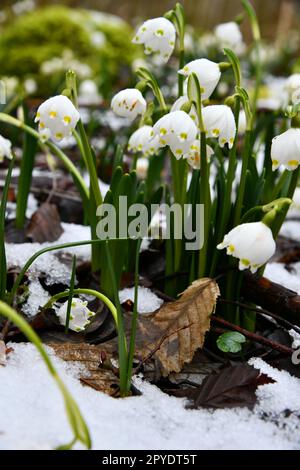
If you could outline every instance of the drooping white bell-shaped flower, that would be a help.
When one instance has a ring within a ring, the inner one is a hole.
[[[77,298],[73,298],[72,301],[70,314],[69,329],[74,331],[79,332],[83,331],[90,323],[90,319],[96,314],[89,310],[87,306],[87,302]],[[66,325],[66,320],[68,301],[66,301],[59,309],[57,313],[59,320],[62,325]]]
[[[220,80],[221,74],[220,68],[218,64],[207,59],[204,58],[193,61],[187,64],[178,72],[186,77],[190,76],[194,72],[197,76],[200,84],[201,90],[201,96],[202,100],[208,99],[212,94]],[[197,99],[196,91],[193,85],[191,91],[193,99]]]
[[[0,135],[0,163],[3,162],[4,158],[12,159],[13,158],[12,151],[12,145],[10,141],[10,140],[7,139]]]
[[[38,109],[36,116],[35,121],[39,123],[39,131],[43,139],[50,138],[50,137],[57,141],[60,141],[66,137],[69,137],[76,126],[80,118],[79,112],[75,107],[70,99],[63,95],[59,95],[51,98],[42,103]]]
[[[237,226],[226,235],[222,243],[216,247],[220,250],[227,248],[227,254],[239,259],[239,269],[241,270],[250,269],[253,274],[270,259],[275,253],[276,246],[271,229],[262,222],[254,222],[252,223],[247,223]]]
[[[273,170],[277,170],[281,164],[287,169],[292,171],[296,169],[300,163],[300,128],[291,128],[284,133],[275,137],[272,142],[271,151],[272,166]]]
[[[180,97],[176,100],[171,108],[170,112],[172,112],[182,110],[182,106],[183,107],[189,103],[189,100],[187,96],[185,95]],[[192,104],[190,110],[188,114],[193,120],[197,125],[198,122],[197,111],[195,106],[196,105]]]
[[[227,142],[230,149],[232,147],[235,139],[236,131],[236,126],[234,116],[232,111],[230,107],[226,105],[212,105],[203,108],[202,113],[205,131],[209,137],[215,137],[219,139],[219,143],[222,148]]]
[[[242,53],[245,49],[245,44],[243,43],[243,39],[242,34],[239,27],[236,22],[232,21],[233,22],[228,22],[217,25],[214,30],[215,35],[218,42],[221,48],[228,47],[237,53]]]
[[[196,138],[198,131],[194,122],[188,114],[183,111],[175,111],[167,114],[157,121],[153,128],[153,137],[159,136],[159,144],[162,148],[168,144],[176,159],[179,159],[185,155],[189,150],[190,146]]]
[[[146,110],[147,104],[143,96],[140,91],[134,88],[130,88],[119,91],[113,98],[111,104],[112,109],[118,116],[125,117],[133,121],[138,115],[143,115]]]
[[[145,125],[140,128],[134,132],[131,136],[129,140],[128,146],[128,150],[132,152],[141,152],[144,156],[148,157],[155,154],[160,147],[159,142],[159,137],[157,136],[153,138],[153,130],[152,126]]]
[[[201,150],[200,139],[196,139],[192,144],[190,147],[189,152],[183,157],[187,159],[187,160],[189,164],[193,169],[198,170],[200,169],[201,165]],[[214,150],[208,145],[206,146],[207,160],[209,160],[214,153]]]
[[[145,21],[138,29],[132,42],[136,44],[144,44],[144,51],[146,55],[154,54],[159,57],[162,61],[167,62],[169,59],[175,47],[176,35],[176,31],[172,22],[167,19],[162,17],[155,18]]]

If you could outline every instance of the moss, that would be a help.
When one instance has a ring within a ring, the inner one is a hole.
[[[65,49],[73,52],[74,58],[85,64],[89,65],[92,70],[94,77],[101,76],[102,68],[105,68],[105,79],[112,83],[117,77],[123,64],[130,65],[137,52],[136,48],[131,44],[132,30],[126,23],[112,24],[108,21],[93,22],[93,14],[85,10],[73,10],[63,6],[53,6],[40,9],[17,18],[10,24],[3,28],[0,35],[0,75],[5,76],[17,76],[22,80],[30,76],[37,81],[40,93],[45,94],[55,91],[48,88],[63,81],[63,72],[54,80],[40,73],[41,66],[44,62],[56,57],[61,57]],[[105,46],[95,46],[92,41],[92,34],[97,31],[102,32],[106,38]]]

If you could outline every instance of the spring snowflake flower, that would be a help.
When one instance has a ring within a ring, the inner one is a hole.
[[[232,21],[232,22],[223,23],[216,26],[214,31],[216,38],[218,42],[222,48],[226,47],[230,48],[239,54],[243,53],[245,49],[245,45],[243,42],[243,38],[239,27],[236,22]]]
[[[195,60],[187,64],[178,72],[186,77],[187,77],[193,73],[196,73],[201,87],[201,94],[202,100],[208,99],[212,94],[218,84],[221,77],[221,73],[220,68],[218,64],[207,59],[204,58]],[[195,100],[196,98],[196,90],[192,90],[192,95]]]
[[[178,111],[181,110],[182,107],[188,103],[189,103],[189,100],[187,96],[181,96],[176,100],[171,108],[170,112]],[[196,105],[192,104],[191,108],[188,114],[193,120],[197,125],[198,122],[197,111],[195,106]]]
[[[237,226],[226,235],[223,242],[216,247],[220,250],[227,248],[227,254],[239,259],[240,260],[239,267],[240,270],[250,269],[253,274],[270,259],[275,253],[276,246],[271,229],[262,222],[255,222],[253,223],[247,223]]]
[[[148,157],[155,154],[160,147],[159,142],[159,137],[157,136],[153,138],[153,127],[145,125],[140,128],[132,134],[129,140],[128,146],[128,150],[132,152],[141,152],[144,156]]]
[[[214,137],[219,138],[219,143],[222,148],[227,142],[230,149],[232,147],[235,139],[236,131],[236,126],[234,116],[231,108],[225,105],[211,105],[203,108],[202,113],[205,130],[209,137]]]
[[[239,135],[241,135],[245,133],[247,129],[247,121],[246,114],[244,110],[241,110],[239,115],[238,130]]]
[[[140,91],[134,88],[132,90],[131,88],[122,90],[115,95],[112,100],[111,105],[112,109],[117,115],[121,117],[125,117],[133,121],[138,115],[143,115],[146,110],[147,104]]]
[[[83,331],[90,323],[90,319],[96,314],[90,311],[87,306],[87,302],[77,298],[73,298],[72,301],[71,308],[69,325],[69,329],[74,331],[79,332]],[[66,318],[68,301],[66,301],[59,309],[57,313],[59,320],[62,325],[66,325]]]
[[[274,138],[272,142],[271,153],[272,164],[274,170],[278,169],[281,164],[287,169],[293,171],[299,166],[300,162],[300,128],[291,128],[282,134]]]
[[[176,159],[179,159],[185,155],[189,150],[191,145],[196,138],[198,131],[194,122],[188,114],[183,111],[175,111],[167,114],[157,121],[153,128],[153,137],[159,136],[159,143],[160,147],[169,146]]]
[[[5,157],[9,159],[11,159],[13,158],[12,151],[12,145],[10,141],[10,140],[7,139],[0,135],[0,163],[2,163]]]
[[[168,61],[175,47],[176,31],[172,22],[165,18],[161,17],[157,18],[151,19],[145,22],[139,27],[133,40],[133,43],[138,44],[144,44],[144,49],[146,56],[153,53],[165,62]]]
[[[201,156],[200,139],[196,139],[192,144],[188,153],[183,157],[187,159],[187,160],[189,164],[193,169],[198,170],[200,169],[201,165]],[[207,154],[207,159],[209,160],[214,153],[213,149],[209,146],[207,144],[206,148]]]
[[[80,118],[79,113],[69,98],[63,95],[58,95],[47,100],[39,107],[34,121],[39,123],[39,131],[42,139],[46,140],[50,138],[59,141],[71,135],[73,130],[76,126]]]

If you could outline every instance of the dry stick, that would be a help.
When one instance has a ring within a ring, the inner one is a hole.
[[[218,302],[223,303],[235,305],[253,312],[257,313],[257,314],[265,317],[265,315],[269,316],[274,319],[283,323],[291,329],[295,330],[296,332],[300,333],[300,327],[291,323],[287,320],[279,315],[273,313],[265,309],[263,309],[259,307],[253,307],[249,305],[236,301],[229,300],[225,299],[219,299]]]
[[[291,348],[271,340],[264,337],[255,333],[252,333],[248,331],[221,318],[213,316],[212,318],[212,322],[223,326],[229,329],[239,332],[249,339],[269,347],[272,349],[279,351],[284,354],[292,355],[294,353],[294,349]],[[222,333],[224,333],[224,329],[215,328],[215,330],[222,330]]]

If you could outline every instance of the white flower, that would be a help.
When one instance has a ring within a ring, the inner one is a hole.
[[[287,79],[285,84],[285,88],[293,104],[298,104],[300,101],[300,73],[296,73],[294,74],[293,74]]]
[[[69,326],[69,330],[70,329],[74,331],[79,332],[83,331],[90,323],[90,319],[96,314],[90,311],[87,306],[87,302],[73,297],[71,307]],[[66,318],[68,302],[66,301],[59,309],[57,313],[59,320],[62,325],[66,325]]]
[[[240,270],[250,269],[253,274],[270,259],[275,253],[276,246],[271,229],[262,222],[255,222],[253,223],[248,223],[237,226],[226,235],[223,242],[216,248],[221,250],[227,247],[227,254],[239,259],[240,260],[239,267]]]
[[[153,137],[159,136],[159,145],[162,147],[169,145],[172,152],[177,159],[179,159],[185,155],[189,150],[191,145],[196,138],[198,131],[194,122],[188,114],[183,111],[174,111],[163,116],[153,127]]]
[[[208,99],[212,94],[216,87],[219,81],[221,76],[221,72],[218,64],[207,59],[203,58],[204,59],[198,59],[191,62],[186,65],[178,72],[186,77],[187,77],[193,73],[196,73],[200,84],[201,90],[201,94],[202,100]],[[196,99],[196,90],[192,90],[192,94],[194,99]]]
[[[211,105],[203,108],[202,113],[203,120],[206,133],[210,137],[215,137],[219,138],[219,143],[222,148],[227,142],[230,149],[232,148],[235,138],[236,130],[236,126],[234,116],[231,108],[225,105]]]
[[[188,97],[184,95],[180,97],[176,100],[171,108],[170,112],[178,111],[182,109],[181,108],[189,102],[189,101]],[[197,125],[198,122],[197,112],[196,108],[194,104],[193,103],[189,112],[189,115]]]
[[[246,114],[244,110],[241,110],[239,114],[238,131],[239,134],[241,135],[245,133],[247,129],[247,121]]]
[[[112,99],[111,106],[114,112],[119,116],[128,118],[133,121],[139,114],[145,114],[147,104],[140,91],[134,88],[132,89],[125,89],[117,93]]]
[[[87,79],[83,81],[80,85],[79,90],[79,95],[78,99],[80,105],[88,105],[99,104],[102,102],[102,98],[98,91],[98,88],[96,83],[92,80]]]
[[[189,152],[183,157],[187,159],[187,160],[189,164],[193,169],[198,170],[200,169],[201,165],[201,152],[200,139],[196,139],[192,144],[190,147]],[[214,153],[213,149],[209,146],[207,144],[206,148],[207,154],[207,160],[209,160]]]
[[[285,168],[289,170],[295,170],[299,166],[300,160],[300,128],[291,128],[282,134],[274,138],[272,142],[271,153],[272,164],[274,170],[278,169],[280,165],[284,165]]]
[[[219,43],[222,48],[229,47],[237,53],[241,53],[245,50],[245,46],[243,42],[243,38],[239,27],[236,22],[231,22],[223,23],[216,26],[214,31],[217,39]]]
[[[4,158],[12,159],[13,158],[12,151],[12,146],[11,141],[5,138],[0,135],[0,163],[3,162]]]
[[[63,95],[58,95],[47,100],[39,107],[36,115],[35,122],[39,122],[39,131],[43,139],[44,137],[50,137],[57,141],[60,141],[66,137],[69,137],[76,126],[80,117],[79,113],[69,98]]]
[[[149,159],[147,158],[141,157],[143,158],[138,158],[136,165],[136,173],[139,180],[145,180],[147,176],[148,172],[149,164]]]
[[[128,146],[128,150],[134,152],[141,152],[145,156],[150,156],[156,153],[160,147],[159,142],[159,137],[157,136],[153,138],[153,127],[145,125],[140,128],[132,134],[129,140]]]
[[[151,19],[145,22],[139,27],[133,40],[133,43],[140,44],[144,44],[144,50],[147,55],[154,53],[165,62],[168,61],[175,47],[176,31],[172,22],[162,17]]]

